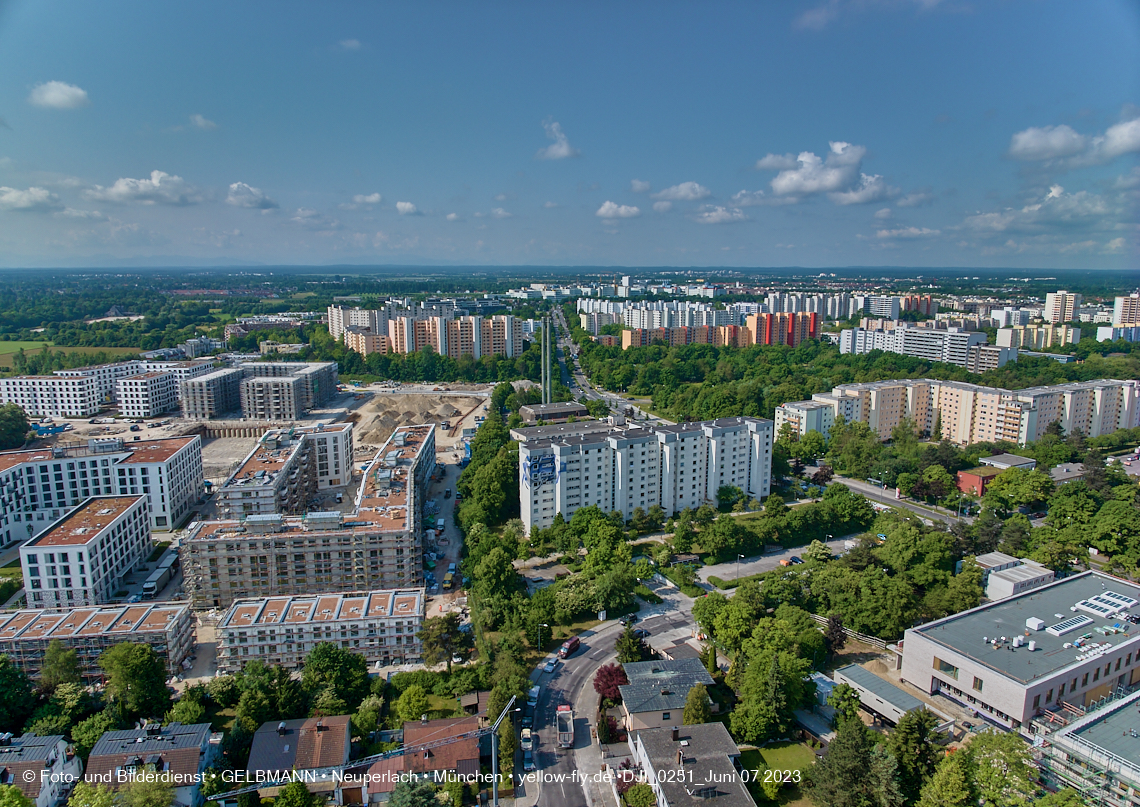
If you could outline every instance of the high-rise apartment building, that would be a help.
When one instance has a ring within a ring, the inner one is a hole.
[[[794,347],[807,340],[818,336],[819,315],[815,313],[759,313],[746,317],[746,327],[749,332],[751,343],[761,345],[786,345]]]
[[[899,297],[883,296],[869,296],[864,299],[864,313],[873,317],[880,317],[895,320],[899,319],[901,311],[901,301]]]
[[[120,414],[128,418],[151,418],[173,410],[177,408],[178,389],[176,375],[170,372],[153,371],[120,379],[117,383],[117,400]]]
[[[1081,329],[1064,324],[1045,323],[1038,325],[1029,325],[1018,327],[999,328],[996,342],[998,346],[1032,350],[1075,344],[1080,341]]]
[[[830,404],[811,400],[784,404],[775,408],[774,427],[777,439],[784,424],[790,424],[795,433],[802,437],[810,431],[817,431],[825,438],[829,437],[830,429],[834,423],[836,408]]]
[[[637,507],[644,510],[657,504],[670,514],[715,500],[720,486],[738,486],[747,496],[762,499],[770,493],[773,422],[747,416],[694,423],[616,426],[600,432],[591,424],[562,426],[557,434],[539,431],[530,437],[523,431],[520,447],[520,504],[525,529],[549,526],[558,512],[568,519],[578,508],[595,505],[607,512],[617,510],[629,517]]]
[[[1082,295],[1068,292],[1063,290],[1053,293],[1047,293],[1043,315],[1046,322],[1058,324],[1077,320],[1078,313],[1082,300]]]
[[[1115,297],[1112,319],[1112,326],[1119,327],[1140,326],[1140,293],[1135,293],[1128,296]]]
[[[179,394],[181,413],[184,418],[207,420],[215,418],[240,407],[240,385],[244,375],[242,370],[235,368],[217,370],[195,378],[184,379],[179,384]]]
[[[857,328],[843,330],[840,334],[840,352],[846,354],[865,354],[877,349],[912,356],[930,361],[950,363],[965,367],[970,363],[970,349],[985,344],[987,340],[986,333],[975,331],[966,331],[956,328],[943,330],[932,328],[915,327],[902,323],[892,330],[869,330]]]

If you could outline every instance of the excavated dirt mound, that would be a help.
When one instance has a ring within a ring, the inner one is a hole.
[[[465,396],[412,394],[380,394],[372,396],[372,400],[357,410],[359,417],[356,440],[360,444],[381,445],[397,426],[439,422],[455,419],[484,402],[483,398]]]

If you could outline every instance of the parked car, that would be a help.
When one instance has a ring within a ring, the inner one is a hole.
[[[523,728],[521,732],[520,748],[525,752],[533,750],[533,739],[532,729],[528,728]]]
[[[793,556],[788,559],[793,564],[801,564],[805,562],[797,556]]]
[[[555,672],[558,663],[557,659],[551,659],[545,664],[543,669],[545,673],[550,674]]]
[[[647,630],[639,628],[634,631],[634,635],[640,639],[645,639],[650,636],[650,632]]]
[[[638,620],[636,614],[627,614],[621,618],[621,624],[627,626],[631,625]]]
[[[523,765],[524,771],[534,771],[536,767],[532,751],[528,750],[524,752]]]

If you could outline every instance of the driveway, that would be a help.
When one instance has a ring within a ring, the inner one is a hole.
[[[708,582],[710,576],[716,576],[724,580],[733,580],[739,577],[745,577],[780,568],[780,561],[802,554],[804,547],[798,547],[770,554],[741,559],[738,566],[736,562],[729,562],[705,566],[698,570],[697,577],[707,588],[714,588]],[[845,536],[825,542],[835,556],[845,552],[844,546]]]

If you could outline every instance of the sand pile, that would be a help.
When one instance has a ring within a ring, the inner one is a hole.
[[[378,394],[358,410],[359,424],[356,434],[357,442],[362,444],[381,445],[397,426],[441,422],[445,420],[454,420],[485,402],[482,398],[475,397],[414,394]]]

